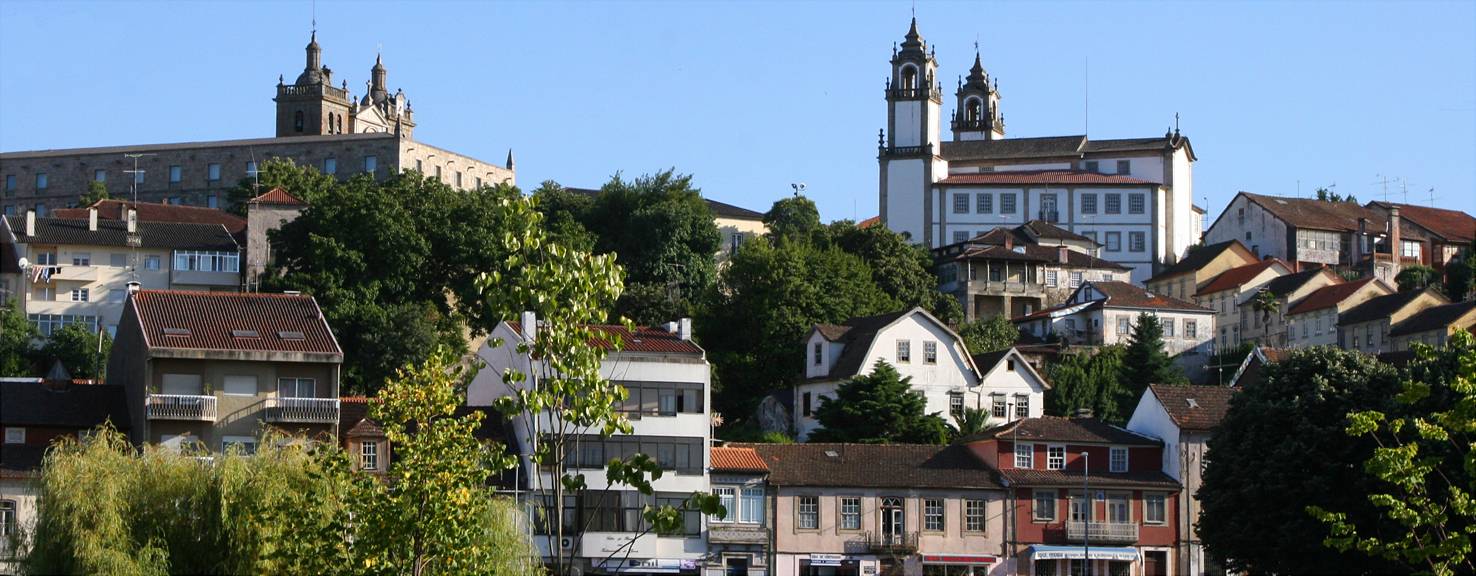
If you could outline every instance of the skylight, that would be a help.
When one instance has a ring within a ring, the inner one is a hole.
[[[238,338],[259,338],[260,336],[259,332],[255,330],[232,330],[232,336]]]
[[[187,337],[191,335],[190,331],[188,329],[174,328],[164,328],[163,333],[167,336],[176,336]]]
[[[303,332],[291,331],[279,331],[278,333],[280,338],[286,340],[304,340],[305,336]]]

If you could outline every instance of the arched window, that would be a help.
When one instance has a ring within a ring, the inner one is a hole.
[[[982,101],[977,98],[971,98],[966,101],[966,120],[971,121],[978,121],[982,119]]]
[[[294,130],[297,132],[302,132],[304,129],[304,112],[300,110],[295,112],[295,119]]]
[[[343,117],[340,113],[337,117],[337,133],[343,134]]]
[[[917,88],[917,71],[915,67],[909,65],[903,67],[901,75],[901,84],[903,89],[913,89]]]

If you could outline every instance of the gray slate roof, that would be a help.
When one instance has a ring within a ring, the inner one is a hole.
[[[1205,246],[1194,251],[1185,258],[1165,268],[1148,282],[1196,271],[1207,265],[1224,252],[1232,249],[1237,240],[1232,240]]]
[[[1391,328],[1388,336],[1397,336],[1447,328],[1453,323],[1460,321],[1464,316],[1476,308],[1476,300],[1472,300],[1428,308],[1413,315]]]
[[[1097,418],[1069,418],[1046,416],[1017,420],[956,440],[952,444],[959,445],[988,440],[1000,439],[1026,441],[1053,441],[1063,443],[1081,443],[1161,446],[1163,442],[1107,423]]]
[[[1426,291],[1412,290],[1372,298],[1341,314],[1338,321],[1338,325],[1349,325],[1390,316],[1419,298]]]
[[[1278,277],[1270,281],[1265,285],[1265,289],[1273,295],[1279,297],[1284,296],[1298,289],[1316,277],[1324,273],[1324,268],[1318,267],[1287,275]]]
[[[732,444],[728,446],[753,448],[770,468],[768,483],[779,486],[808,486],[902,488],[968,488],[1001,489],[996,472],[965,446],[850,444],[809,443],[805,444]]]
[[[392,133],[357,133],[351,134],[316,135],[273,138],[240,139],[232,140],[100,147],[8,152],[0,153],[0,157],[8,161],[15,160],[87,154],[97,154],[101,155],[140,152],[153,152],[195,149],[253,146],[268,147],[273,145],[306,144],[321,142],[356,140],[395,139],[399,137]]]
[[[969,160],[1018,159],[1044,157],[1079,156],[1085,153],[1104,152],[1153,151],[1172,149],[1177,144],[1187,145],[1187,140],[1169,135],[1162,137],[1092,141],[1083,135],[1068,136],[949,142],[943,142],[940,155],[949,161]]]
[[[915,308],[897,312],[851,319],[839,326],[829,325],[817,325],[817,329],[829,339],[829,334],[839,334],[839,338],[830,340],[845,344],[843,351],[832,367],[828,376],[815,379],[846,379],[856,375],[867,363],[867,353],[879,330],[917,309]]]
[[[89,230],[89,219],[36,217],[35,236],[26,235],[26,216],[7,216],[6,220],[15,236],[17,243],[95,246],[128,247],[127,223],[123,221],[98,219],[96,231]],[[136,224],[142,247],[180,250],[239,251],[239,245],[223,225],[165,222],[140,222]]]

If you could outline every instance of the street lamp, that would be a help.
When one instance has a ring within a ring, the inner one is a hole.
[[[1083,507],[1084,566],[1083,575],[1091,576],[1090,552],[1090,530],[1092,507],[1092,501],[1089,488],[1089,453],[1084,450],[1081,454],[1083,460],[1084,482]]]

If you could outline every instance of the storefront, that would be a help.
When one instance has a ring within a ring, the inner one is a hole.
[[[799,558],[798,576],[874,576],[878,574],[877,561],[872,557],[855,557],[842,554],[809,554],[807,558],[803,557]]]
[[[998,564],[999,558],[994,556],[980,555],[951,555],[929,554],[924,553],[921,557],[923,567],[922,572],[923,576],[984,576]]]
[[[1134,564],[1140,560],[1140,556],[1136,548],[1120,548],[1059,546],[1035,545],[1026,550],[1032,576],[1085,576],[1088,561],[1090,564],[1090,574],[1109,576],[1134,576]]]
[[[635,559],[611,560],[596,564],[596,568],[603,573],[616,574],[663,574],[685,576],[697,576],[697,559],[678,559],[656,558],[654,559]]]

